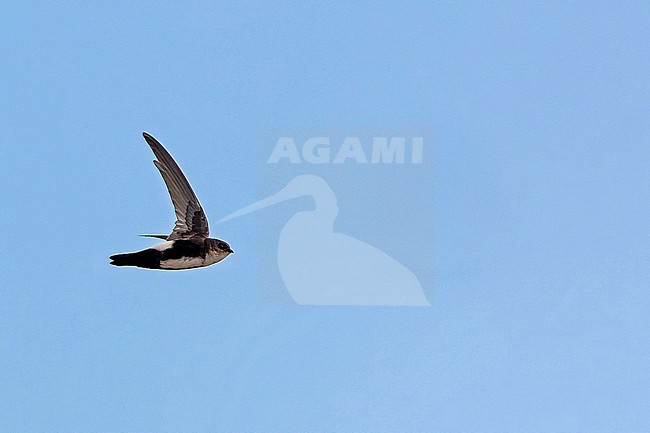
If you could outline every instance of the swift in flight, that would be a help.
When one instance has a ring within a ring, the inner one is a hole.
[[[200,204],[189,183],[179,167],[168,152],[154,137],[144,131],[143,136],[151,148],[157,159],[153,161],[160,172],[168,190],[174,207],[176,218],[175,225],[170,235],[142,235],[149,237],[163,239],[163,242],[138,252],[112,255],[110,264],[117,266],[134,266],[144,268],[173,270],[188,269],[209,266],[224,259],[233,252],[229,244],[221,239],[209,238],[209,230],[207,218]]]

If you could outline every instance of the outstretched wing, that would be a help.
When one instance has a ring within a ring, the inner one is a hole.
[[[153,161],[161,174],[169,192],[174,207],[176,218],[175,226],[172,232],[166,240],[186,239],[194,237],[207,237],[209,234],[208,222],[205,214],[200,204],[189,183],[176,163],[171,156],[161,144],[152,136],[144,131],[143,136],[153,151],[157,159]]]

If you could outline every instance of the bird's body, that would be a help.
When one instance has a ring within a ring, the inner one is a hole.
[[[203,239],[194,239],[167,241],[157,244],[150,248],[134,253],[119,254],[111,256],[112,264],[116,266],[134,266],[152,269],[179,270],[208,266],[224,259],[230,253],[228,245],[218,239],[207,238]]]
[[[209,231],[207,219],[197,198],[184,175],[173,159],[160,143],[147,133],[142,133],[145,139],[152,149],[157,158],[154,163],[161,173],[170,194],[177,218],[174,229],[170,235],[143,235],[150,237],[164,239],[165,241],[147,249],[133,253],[117,254],[110,257],[112,266],[134,266],[142,268],[176,270],[209,266],[222,260],[233,252],[229,245],[224,241],[208,237]]]

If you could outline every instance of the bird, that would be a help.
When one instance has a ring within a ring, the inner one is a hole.
[[[176,219],[174,227],[170,235],[140,235],[164,240],[165,241],[146,249],[137,252],[111,255],[110,264],[116,266],[131,266],[150,269],[173,270],[191,269],[208,266],[221,261],[234,252],[229,244],[222,240],[209,237],[209,227],[206,215],[198,199],[180,168],[161,143],[147,132],[143,132],[143,137],[151,148],[156,158],[153,162],[155,166],[160,172],[168,190],[175,211]]]
[[[286,223],[280,233],[277,249],[278,270],[287,290],[295,302],[302,305],[341,305],[430,306],[417,276],[405,266],[383,250],[344,233],[336,232],[333,227],[339,211],[335,193],[324,179],[315,175],[299,175],[291,180],[284,188],[270,196],[230,214],[221,219],[218,224],[285,201],[304,196],[312,197],[314,209],[296,212]],[[382,247],[387,249],[391,246],[387,243]]]

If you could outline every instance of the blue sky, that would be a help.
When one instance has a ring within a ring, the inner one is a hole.
[[[0,172],[3,234],[0,315],[0,431],[47,432],[641,432],[650,431],[650,291],[650,80],[650,9],[645,2],[396,2],[350,3],[282,2],[276,4],[196,2],[67,2],[60,4],[36,1],[6,4],[1,20]],[[428,287],[430,308],[312,307],[261,305],[256,298],[255,241],[248,219],[212,230],[232,244],[237,253],[216,266],[189,272],[157,272],[109,267],[108,255],[143,248],[152,243],[135,235],[170,230],[174,214],[141,132],[150,131],[168,147],[188,175],[212,222],[256,200],[256,136],[261,127],[406,127],[415,125],[430,128],[435,138],[433,245],[418,245],[433,252],[434,287]]]

